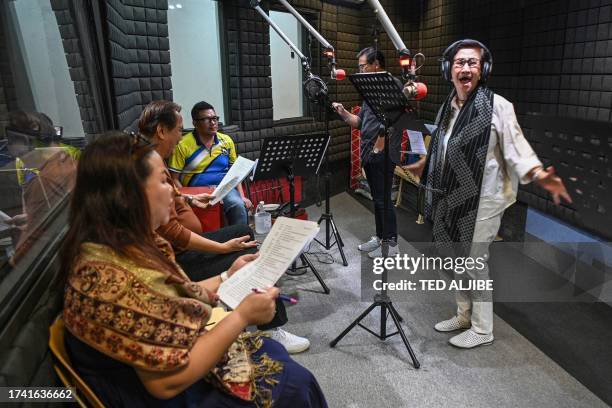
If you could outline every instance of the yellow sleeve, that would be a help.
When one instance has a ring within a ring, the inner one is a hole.
[[[228,135],[228,140],[230,145],[229,162],[231,166],[234,162],[235,162],[237,158],[237,154],[236,150],[235,145],[232,139]]]
[[[177,145],[172,155],[169,160],[168,165],[171,170],[177,171],[181,171],[184,169],[185,165],[186,156],[185,152],[184,145],[181,140]]]

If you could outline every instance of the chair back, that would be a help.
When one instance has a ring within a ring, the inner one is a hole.
[[[60,379],[65,386],[75,390],[75,398],[80,407],[104,408],[103,404],[91,389],[72,367],[65,347],[64,338],[65,329],[62,317],[60,315],[50,327],[49,346],[54,357],[54,368]]]

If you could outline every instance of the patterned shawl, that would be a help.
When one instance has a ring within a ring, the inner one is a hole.
[[[190,357],[190,350],[199,336],[204,333],[211,312],[214,295],[190,280],[179,267],[179,273],[173,275],[136,264],[133,260],[121,256],[107,246],[91,243],[84,243],[66,284],[63,316],[67,329],[81,341],[112,358],[137,368],[155,371],[170,371],[186,365]],[[257,382],[276,383],[272,376],[282,371],[282,365],[264,355],[255,363],[251,355],[261,347],[262,341],[258,335],[243,333],[230,347],[226,354],[205,379],[221,389],[244,400],[254,401],[258,406],[269,406],[271,402],[271,391],[258,387]],[[157,235],[156,241],[160,250],[174,262],[174,254],[169,243]]]
[[[438,127],[433,135],[423,175],[421,178],[426,196],[424,212],[427,217],[433,220],[433,241],[444,243],[456,242],[471,243],[478,209],[485,161],[489,144],[493,106],[493,92],[484,86],[479,86],[470,96],[459,113],[454,125],[447,145],[446,158],[443,157],[443,145],[442,140],[447,131],[452,111],[451,102],[457,91],[452,91],[438,114],[436,121]]]

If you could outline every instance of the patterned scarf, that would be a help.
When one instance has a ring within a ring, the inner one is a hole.
[[[177,273],[171,274],[139,265],[132,260],[121,256],[107,246],[91,243],[85,243],[68,277],[65,294],[63,315],[66,327],[73,335],[90,346],[112,358],[134,367],[155,371],[171,371],[188,364],[190,351],[199,336],[204,334],[216,296],[188,278],[179,267]],[[276,383],[275,376],[282,371],[282,364],[269,358],[265,353],[256,360],[252,355],[263,346],[261,337],[255,333],[242,333],[230,347],[223,358],[208,374],[205,379],[224,391],[244,400],[255,402],[258,407],[269,407],[272,403],[270,387],[261,387],[262,382],[271,386]],[[157,235],[156,239],[158,248],[174,263],[174,254],[169,243]]]
[[[420,192],[424,200],[424,212],[428,219],[433,220],[433,238],[435,242],[448,243],[454,242],[471,243],[472,241],[480,196],[485,161],[489,144],[493,106],[493,92],[484,86],[479,86],[469,97],[457,117],[447,144],[446,157],[444,157],[442,140],[447,132],[453,108],[451,102],[456,95],[456,90],[452,91],[439,112],[435,123],[439,126],[432,136],[428,157],[425,165]]]

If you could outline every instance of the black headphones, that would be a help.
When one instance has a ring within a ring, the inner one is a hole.
[[[451,65],[452,67],[452,59],[460,48],[475,47],[480,47],[483,51],[483,62],[481,68],[481,74],[480,83],[486,83],[491,72],[493,63],[492,54],[486,46],[477,40],[469,39],[464,39],[455,42],[446,48],[442,55],[441,62],[441,74],[444,79],[449,82],[452,82]]]

